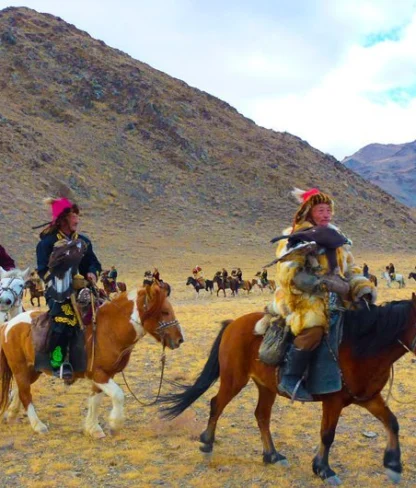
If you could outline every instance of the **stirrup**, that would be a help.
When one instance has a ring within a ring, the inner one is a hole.
[[[59,370],[54,371],[54,376],[65,380],[71,380],[73,377],[73,370],[72,365],[68,362],[63,362],[60,367]]]

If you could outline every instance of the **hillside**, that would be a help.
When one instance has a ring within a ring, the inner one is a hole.
[[[175,260],[178,254],[189,253],[189,267],[194,266],[196,257],[214,255],[218,250],[236,257],[244,250],[244,254],[259,253],[270,258],[274,251],[267,241],[290,222],[297,205],[289,197],[290,188],[317,186],[337,198],[336,221],[359,247],[392,251],[415,250],[415,221],[408,208],[377,187],[367,182],[330,156],[324,154],[296,136],[260,128],[225,102],[154,69],[95,39],[59,18],[24,8],[7,8],[0,12],[0,166],[3,177],[0,216],[2,242],[13,254],[21,265],[32,264],[37,235],[30,227],[47,221],[49,215],[41,200],[53,194],[52,183],[56,177],[72,187],[84,212],[83,227],[92,238],[103,261],[108,265],[116,262],[121,269],[146,266],[164,259]]]
[[[416,207],[416,195],[414,190],[416,187],[416,141],[403,144],[371,144],[366,146],[342,161],[348,168],[354,171],[373,184],[377,185],[403,203],[411,207]]]

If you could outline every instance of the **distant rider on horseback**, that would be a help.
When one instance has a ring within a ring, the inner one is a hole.
[[[205,288],[205,281],[203,275],[202,269],[201,267],[197,265],[192,271],[194,279],[201,285],[201,287]]]
[[[95,284],[97,280],[97,276],[101,271],[101,265],[94,252],[91,241],[85,236],[77,233],[79,221],[79,207],[66,198],[46,199],[45,202],[51,205],[52,220],[40,234],[40,241],[36,247],[37,261],[37,268],[39,276],[47,285],[45,296],[49,309],[49,315],[51,319],[51,329],[48,346],[45,354],[38,356],[35,366],[37,370],[53,368],[55,375],[65,379],[71,379],[73,371],[80,371],[85,370],[86,357],[81,358],[79,366],[74,368],[66,359],[68,351],[75,343],[83,347],[83,333],[80,328],[80,324],[72,302],[69,297],[58,301],[52,298],[52,279],[49,267],[50,257],[57,248],[79,239],[85,244],[86,250],[78,266],[78,274],[72,275],[73,288],[75,289],[75,283],[85,282],[87,280]]]
[[[329,265],[325,251],[318,252],[319,270],[312,270],[306,255],[301,253],[296,254],[289,260],[277,263],[277,276],[278,287],[271,308],[273,312],[283,317],[295,337],[287,356],[287,360],[279,386],[280,391],[290,396],[296,391],[296,398],[305,401],[312,400],[312,397],[300,381],[304,376],[315,350],[319,345],[324,334],[329,330],[329,296],[333,296],[332,302],[338,300],[339,304],[346,305],[348,300],[358,302],[364,298],[369,303],[375,303],[376,291],[374,285],[362,275],[362,269],[354,263],[353,257],[347,246],[336,248],[336,255],[339,272],[345,279],[337,275],[328,275]],[[285,230],[284,234],[290,234],[316,226],[330,226],[337,229],[329,223],[332,219],[334,203],[328,195],[316,189],[306,191],[295,189],[292,193],[300,203],[291,228]],[[276,253],[277,258],[288,253],[288,239],[279,241]]]

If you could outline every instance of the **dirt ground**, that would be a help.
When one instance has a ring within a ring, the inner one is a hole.
[[[67,388],[60,380],[42,377],[33,387],[34,401],[40,419],[48,425],[49,433],[45,435],[34,434],[25,415],[21,413],[13,425],[2,423],[0,427],[0,486],[40,488],[161,486],[172,487],[305,487],[321,486],[322,482],[312,473],[311,461],[319,442],[320,404],[290,404],[286,399],[278,398],[273,409],[272,431],[277,449],[288,457],[289,467],[265,466],[262,462],[262,446],[254,415],[257,393],[252,383],[228,406],[218,424],[217,441],[212,455],[206,458],[199,450],[198,436],[205,428],[209,410],[209,400],[217,391],[216,384],[182,415],[173,421],[162,420],[156,407],[141,407],[126,389],[120,375],[115,378],[126,393],[124,429],[117,435],[111,436],[106,422],[111,405],[107,397],[102,404],[100,421],[108,437],[98,441],[83,436],[82,425],[87,410],[88,382],[81,381]],[[212,256],[203,262],[202,254],[179,259],[175,262],[157,263],[163,279],[171,284],[173,291],[171,300],[185,333],[185,341],[179,350],[168,352],[165,376],[188,384],[193,381],[205,363],[209,349],[218,332],[222,320],[263,309],[272,297],[271,293],[256,291],[236,297],[218,297],[205,293],[196,300],[194,290],[184,284],[193,265],[200,264],[208,277],[223,266],[241,266],[246,279],[253,277],[265,262],[263,256],[239,256],[238,262],[230,256]],[[343,411],[330,457],[332,467],[347,487],[379,487],[387,483],[382,462],[386,439],[382,425],[361,408],[353,406]],[[414,387],[416,359],[407,354],[395,365],[394,399],[388,403],[399,419],[404,470],[401,487],[416,487],[416,391]],[[156,393],[159,379],[161,346],[146,336],[136,347],[125,373],[131,388],[142,401],[150,401]],[[367,262],[371,272],[379,277],[386,264],[393,260],[398,271],[406,275],[416,266],[415,256],[393,256],[355,253],[358,263]],[[380,279],[378,302],[409,298],[416,289],[416,282],[407,280],[405,289],[398,289],[395,283],[391,289]],[[142,280],[144,268],[119,277],[131,289]],[[372,432],[371,437],[366,437],[364,433]]]

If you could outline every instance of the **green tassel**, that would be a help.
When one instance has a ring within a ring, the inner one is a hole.
[[[51,358],[50,362],[52,367],[55,368],[59,368],[63,362],[63,357],[62,350],[60,346],[57,346],[53,351],[51,354]]]

